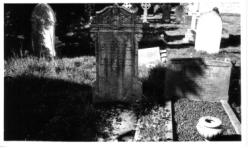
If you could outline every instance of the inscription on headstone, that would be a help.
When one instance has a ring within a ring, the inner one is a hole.
[[[91,33],[93,38],[95,42],[96,60],[96,71],[97,75],[94,96],[94,102],[121,101],[129,102],[134,101],[140,97],[142,92],[141,85],[137,79],[138,73],[138,41],[140,40],[142,33],[142,23],[133,10],[132,12],[125,8],[116,4],[112,6],[109,6],[98,12],[96,12],[96,16],[93,20],[91,27]]]

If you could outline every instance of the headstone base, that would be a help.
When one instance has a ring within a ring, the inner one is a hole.
[[[110,96],[106,96],[102,95],[101,94],[98,90],[97,92],[96,86],[94,83],[93,92],[93,103],[110,102],[116,102],[131,103],[136,102],[140,100],[141,100],[143,94],[142,87],[142,82],[138,80],[136,80],[133,84],[133,89],[129,90],[131,91],[122,97],[120,98],[114,98]]]

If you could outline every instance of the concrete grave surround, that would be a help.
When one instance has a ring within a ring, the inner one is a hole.
[[[93,20],[91,27],[91,36],[95,42],[96,64],[96,80],[93,101],[96,102],[107,102],[112,101],[131,102],[139,99],[142,94],[141,83],[137,80],[138,74],[138,42],[142,36],[142,23],[140,19],[136,16],[135,12],[118,5],[114,4],[113,6],[109,6],[100,11],[96,12],[96,16]]]
[[[32,20],[32,46],[34,53],[38,56],[52,57],[56,56],[55,47],[55,26],[56,20],[55,15],[51,7],[47,4],[40,4],[36,5],[32,13],[31,22]]]
[[[144,66],[149,67],[147,68],[153,67],[158,64],[161,60],[160,55],[160,48],[158,47],[152,47],[154,48],[149,48],[139,49],[138,52],[138,65],[140,66]]]
[[[210,54],[218,53],[219,51],[222,33],[222,22],[221,18],[218,13],[215,12],[215,11],[211,11],[207,13],[201,15],[198,21],[197,26],[196,32],[195,49],[198,51],[204,51]]]
[[[166,74],[166,83],[165,96],[170,98],[173,97],[180,97],[178,98],[185,97],[194,100],[200,100],[214,102],[219,102],[220,100],[224,100],[228,101],[229,95],[228,96],[231,73],[232,65],[230,61],[222,59],[217,59],[187,58],[176,58],[171,60],[170,58]]]

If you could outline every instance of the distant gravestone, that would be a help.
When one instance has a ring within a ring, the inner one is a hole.
[[[160,48],[158,47],[152,47],[154,48],[149,48],[139,49],[138,52],[138,64],[139,66],[143,66],[148,67],[148,68],[153,67],[159,63],[160,63],[161,60],[160,55]]]
[[[147,23],[148,21],[147,20],[148,10],[150,9],[151,5],[150,3],[142,3],[141,6],[144,11],[143,14],[143,23]]]
[[[142,93],[141,84],[137,79],[138,75],[138,42],[142,35],[142,23],[140,19],[136,16],[136,12],[131,11],[115,4],[116,5],[105,7],[103,10],[96,12],[96,16],[93,20],[91,27],[91,36],[95,42],[96,60],[96,81],[94,95],[94,102],[104,102],[115,101],[130,102],[134,101],[140,97]]]
[[[161,8],[162,10],[162,14],[163,12],[162,16],[162,20],[167,23],[171,22],[170,21],[171,6],[170,4],[162,4]]]
[[[55,15],[51,7],[47,4],[40,4],[36,5],[32,13],[31,22],[32,20],[32,47],[35,54],[35,55],[40,56],[48,57],[52,57],[56,56],[55,47],[55,26],[56,20]]]
[[[198,19],[200,14],[198,9],[199,5],[199,3],[191,3],[187,5],[187,11],[188,15],[185,16],[185,20],[186,26],[189,26],[185,34],[184,42],[194,42],[195,40],[195,38],[197,22]]]
[[[196,32],[195,49],[198,51],[204,51],[210,54],[217,53],[219,52],[220,45],[222,32],[222,21],[220,16],[216,11],[212,11],[201,15],[198,21],[197,26]]]
[[[178,23],[182,23],[180,22],[184,21],[185,9],[183,5],[180,5],[176,7],[175,11],[176,21]]]

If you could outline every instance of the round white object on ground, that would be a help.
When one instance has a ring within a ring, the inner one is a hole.
[[[221,120],[218,118],[210,116],[205,116],[200,118],[196,127],[198,131],[204,138],[208,139],[212,139],[212,138],[217,136],[221,134],[223,130],[221,126],[222,124]]]

